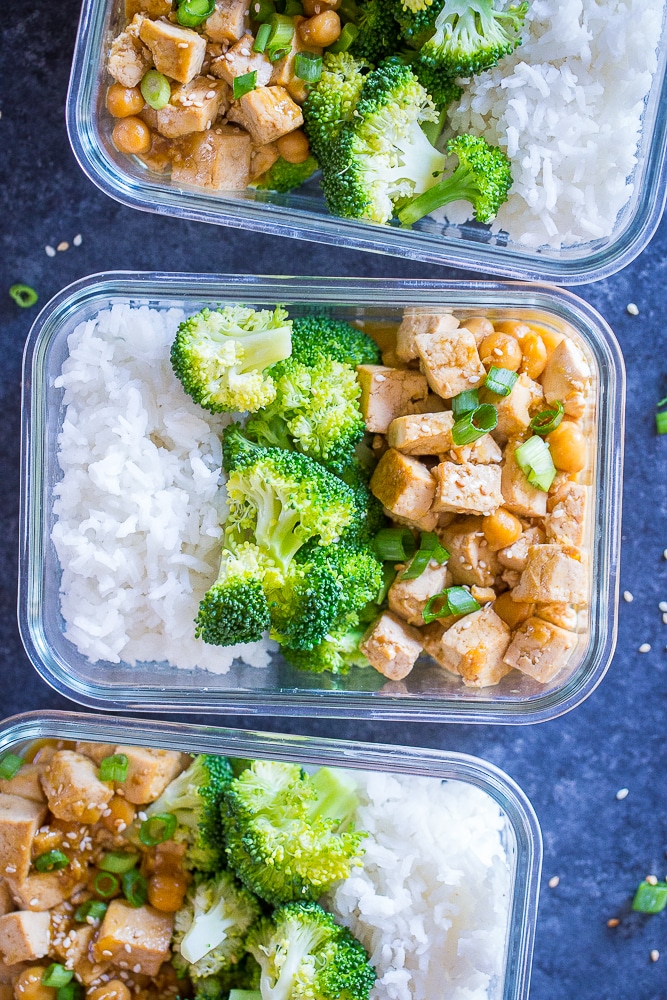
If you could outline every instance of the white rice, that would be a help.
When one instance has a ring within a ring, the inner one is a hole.
[[[356,826],[369,832],[362,866],[322,901],[364,943],[379,977],[370,1000],[482,1000],[501,995],[511,883],[509,865],[500,837],[506,822],[498,806],[486,793],[465,783],[452,781],[439,784],[435,779],[359,772],[361,805],[356,817]]]
[[[63,476],[53,489],[55,521],[52,536],[62,569],[60,596],[65,635],[88,660],[134,665],[148,660],[184,668],[201,667],[216,673],[227,673],[236,657],[263,668],[275,644],[268,641],[224,648],[209,646],[194,638],[194,620],[200,600],[217,575],[221,532],[221,461],[220,430],[233,417],[209,414],[189,400],[170,368],[169,349],[183,312],[116,305],[78,326],[68,338],[69,354],[54,385],[63,389],[64,419],[58,438],[58,460]]]
[[[479,134],[504,148],[511,160],[514,183],[509,199],[501,208],[491,229],[508,232],[513,241],[530,246],[566,246],[610,236],[619,213],[633,195],[632,173],[635,166],[645,103],[657,65],[656,47],[662,30],[664,0],[531,0],[521,46],[496,67],[472,79],[450,121],[454,131]],[[454,223],[467,219],[469,206],[460,203],[440,212]]]

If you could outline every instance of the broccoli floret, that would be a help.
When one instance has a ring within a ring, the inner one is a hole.
[[[431,145],[421,127],[424,122],[437,121],[438,114],[432,101],[409,67],[397,58],[386,61],[366,78],[358,104],[354,122],[344,125],[336,141],[331,143],[327,157],[322,158],[323,179],[322,185],[329,209],[337,215],[384,223],[391,219],[396,203],[423,192],[436,183],[435,178],[444,168],[446,158]]]
[[[410,63],[412,69],[438,109],[445,110],[453,103],[461,99],[463,91],[454,79],[448,77],[439,70],[417,58]],[[429,130],[431,123],[426,123],[425,132],[429,140],[433,143],[441,131],[443,123],[441,113],[441,120],[437,124],[438,128],[435,137],[431,137]]]
[[[232,783],[225,797],[225,813],[226,851],[229,865],[248,889],[274,905],[291,901],[316,899],[336,882],[349,876],[352,865],[358,862],[362,853],[361,842],[366,834],[350,829],[340,832],[340,827],[354,811],[357,797],[350,790],[350,778],[336,779],[336,774],[320,776],[319,781],[326,812],[322,814],[318,797],[318,784],[296,764],[257,760]],[[331,787],[339,780],[339,790],[336,794]]]
[[[341,541],[334,545],[315,548],[311,545],[306,547],[305,554],[300,554],[300,558],[305,558],[311,567],[319,566],[327,568],[339,585],[341,593],[338,608],[337,625],[342,624],[346,616],[357,612],[376,597],[382,585],[382,564],[369,545],[354,539]]]
[[[297,649],[311,649],[325,638],[339,616],[343,593],[336,575],[326,561],[317,559],[316,550],[325,550],[315,543],[311,558],[302,562],[300,552],[288,571],[280,588],[268,596],[271,620],[271,637],[277,640],[285,647]],[[326,551],[337,546],[327,546]]]
[[[174,951],[187,963],[187,973],[191,979],[214,976],[221,970],[231,968],[243,956],[245,936],[252,923],[260,916],[260,907],[254,896],[240,885],[231,873],[223,871],[210,878],[197,879],[189,889],[183,906],[176,912],[172,942]]]
[[[369,661],[359,649],[359,644],[366,630],[366,625],[361,624],[338,635],[331,636],[311,650],[282,650],[286,660],[300,671],[318,674],[328,672],[336,676],[345,676],[353,666],[365,667],[369,666]]]
[[[306,365],[314,366],[321,355],[354,367],[360,364],[381,364],[381,352],[374,340],[361,330],[344,321],[322,316],[315,315],[297,318],[293,322],[292,347],[292,357]]]
[[[261,1000],[259,989],[261,970],[257,962],[247,951],[239,960],[212,976],[198,977],[194,979],[193,984],[195,1000],[228,1000],[235,990],[240,991],[256,991],[256,1000]]]
[[[468,77],[496,65],[502,57],[511,53],[521,42],[520,34],[528,8],[528,2],[502,9],[494,7],[493,0],[447,0],[436,18],[432,37],[427,40],[420,49],[420,61],[442,70],[450,77]]]
[[[315,903],[294,903],[278,908],[271,918],[264,918],[252,929],[247,940],[247,948],[261,966],[261,1000],[292,1000],[297,997],[312,1000],[366,1000],[376,980],[375,970],[369,965],[367,952],[349,930],[338,925],[332,916]]]
[[[273,380],[264,370],[291,354],[291,324],[284,309],[256,311],[242,306],[230,306],[217,310],[204,309],[181,323],[171,348],[172,366],[185,391],[201,406],[213,412],[228,411],[254,411],[271,402],[275,395]]]
[[[473,206],[473,215],[478,222],[488,223],[496,216],[499,207],[506,201],[512,183],[511,164],[508,157],[500,148],[489,145],[483,138],[465,134],[448,141],[447,151],[458,156],[459,164],[455,171],[426,192],[411,201],[399,211],[398,216],[403,225],[411,225],[426,215],[445,205],[458,200],[469,201]]]
[[[367,0],[357,6],[351,19],[358,31],[348,51],[354,56],[366,60],[372,64],[377,64],[400,49],[399,27],[392,12],[390,4],[385,0]]]
[[[284,193],[299,187],[309,179],[319,167],[315,158],[311,155],[304,162],[296,164],[288,162],[281,157],[263,174],[255,181],[253,186],[262,190],[269,190]]]
[[[156,815],[173,814],[178,819],[174,840],[186,843],[185,863],[187,867],[206,872],[216,872],[224,867],[223,835],[220,809],[224,794],[232,780],[232,769],[226,758],[218,755],[202,754],[196,757],[186,770],[172,780],[156,801],[143,808],[148,819]],[[133,826],[126,835],[133,839],[139,831]]]
[[[336,53],[325,52],[323,58],[321,76],[316,85],[312,87],[303,106],[304,128],[309,138],[311,151],[319,162],[330,141],[338,134],[343,123],[351,120],[358,100],[365,77],[372,66],[363,59],[356,58],[348,52]]]
[[[419,49],[435,33],[435,23],[438,15],[444,4],[444,0],[438,0],[434,3],[423,0],[388,0],[392,8],[393,15],[399,26],[402,39],[413,49]]]
[[[200,604],[196,620],[195,635],[207,643],[224,646],[247,642],[259,641],[270,626],[269,608],[263,587],[267,571],[273,569],[267,563],[256,546],[250,543],[241,543],[234,552],[223,547],[218,578],[205,594]]]

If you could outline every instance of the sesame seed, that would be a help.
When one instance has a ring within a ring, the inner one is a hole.
[[[642,653],[646,653],[650,651],[651,650],[651,646],[650,644],[645,642],[641,644],[638,648],[638,652]]]
[[[472,375],[468,377],[468,381],[473,384],[476,383],[480,381],[480,376],[476,375]]]
[[[186,42],[180,42],[182,43],[178,43],[177,47],[182,50],[188,48],[188,43]]]
[[[112,957],[112,951],[108,950],[103,950],[102,953],[103,957],[107,957],[108,958]]]
[[[549,888],[555,888],[559,885],[560,879],[558,876],[553,876],[553,877],[549,879],[548,884]]]
[[[495,347],[494,349],[493,347],[493,352],[496,356],[501,357],[502,357],[503,352],[501,348]]]
[[[376,382],[382,382],[386,381],[386,377],[385,376],[381,374],[377,374],[376,377]]]
[[[658,606],[660,611],[663,612],[667,612],[667,601],[661,601]]]
[[[61,241],[57,246],[57,251],[62,252],[67,251],[69,248],[69,242],[65,241]]]
[[[75,235],[72,241],[73,245],[77,247],[81,246],[82,242],[82,236],[79,232],[79,234]]]
[[[629,788],[622,788],[617,791],[615,798],[619,801],[625,799],[629,794]]]
[[[667,613],[663,613],[662,618],[663,624],[667,624]]]
[[[651,962],[656,962],[660,959],[660,954],[658,950],[657,949],[653,949],[650,953],[650,958]]]
[[[131,953],[131,947],[129,943],[125,943],[124,948],[127,953]]]
[[[667,559],[667,549],[666,547],[663,551],[663,557],[666,561]]]
[[[637,306],[634,302],[629,302],[626,307],[626,310],[629,315],[636,316],[639,314],[639,310]]]
[[[138,815],[138,819],[142,822],[145,822],[147,819],[147,814],[143,811],[139,811],[137,815]]]
[[[133,966],[132,971],[136,974],[140,973],[141,969],[141,965],[138,963]]]
[[[610,918],[607,922],[607,927],[612,928],[619,926],[620,922],[621,921],[617,918]]]
[[[645,882],[653,886],[657,885],[658,884],[658,880],[656,876],[654,875],[647,875],[645,878]]]
[[[634,598],[633,594],[629,591],[627,590],[623,592],[623,598],[627,603],[631,603],[634,599]]]
[[[30,900],[30,906],[37,906],[39,903],[39,899],[35,897]]]
[[[52,246],[48,245],[45,246],[45,251],[48,257],[55,257],[56,255],[56,250]]]
[[[5,871],[6,873],[13,874],[16,872],[16,866],[10,864],[6,866]]]

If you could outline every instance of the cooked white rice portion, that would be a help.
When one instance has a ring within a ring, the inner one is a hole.
[[[509,864],[500,838],[506,822],[497,804],[484,792],[463,782],[359,772],[361,803],[355,826],[368,831],[362,868],[356,870],[323,901],[364,944],[377,971],[378,981],[371,994],[371,1000],[485,1000],[501,995],[511,883]]]
[[[513,241],[532,246],[567,246],[611,235],[618,214],[632,197],[634,186],[629,178],[637,162],[637,148],[645,102],[657,65],[656,47],[662,30],[664,0],[531,0],[521,47],[495,67],[471,80],[458,107],[451,116],[453,131],[477,133],[505,149],[512,162],[514,184],[508,202],[501,207],[492,229],[509,233]],[[469,210],[460,204],[444,213],[453,222],[463,221]]]
[[[220,547],[221,428],[232,418],[207,413],[188,398],[173,373],[169,359],[170,345],[184,313],[176,308],[166,311],[117,305],[80,324],[68,338],[69,354],[54,385],[63,389],[64,419],[58,438],[58,460],[63,476],[55,486],[53,541],[62,567],[60,593],[65,635],[88,660],[134,665],[144,661],[165,662],[181,668],[202,667],[219,674],[228,671],[236,657],[254,666],[266,666],[273,643],[261,642],[226,648],[208,646],[194,637],[194,621],[201,598],[217,575]]]

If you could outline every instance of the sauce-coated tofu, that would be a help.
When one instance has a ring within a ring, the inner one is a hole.
[[[7,965],[43,958],[48,953],[50,941],[50,916],[48,912],[15,911],[0,917],[0,952]]]
[[[264,53],[254,52],[253,47],[255,40],[252,34],[248,33],[243,36],[223,54],[211,62],[210,70],[212,74],[223,79],[232,87],[235,78],[256,71],[256,85],[260,87],[267,86],[271,78],[273,67],[270,61]]]
[[[171,12],[172,8],[171,0],[125,0],[125,15],[128,21],[133,19],[136,14],[141,14],[154,19],[165,17]]]
[[[475,514],[488,515],[504,503],[500,489],[501,479],[501,469],[496,465],[478,465],[470,463],[458,464],[444,460],[432,472],[436,482],[436,490],[433,506],[433,511],[466,514]]]
[[[387,441],[390,446],[406,454],[415,455],[436,455],[451,448],[453,443],[451,433],[454,422],[452,411],[434,413],[414,414],[394,418],[387,431]]]
[[[0,793],[0,874],[13,882],[20,883],[26,879],[30,867],[32,842],[37,831],[47,814],[46,806],[22,797],[6,793]]]
[[[42,768],[36,763],[24,763],[13,778],[0,780],[0,792],[16,795],[40,803],[45,802],[45,796],[41,785],[40,776]]]
[[[134,746],[117,746],[115,753],[127,755],[128,761],[127,779],[122,785],[126,800],[136,805],[154,802],[161,794],[169,783],[183,770],[182,758],[179,752]]]
[[[422,650],[419,632],[390,612],[384,612],[368,632],[360,644],[360,650],[376,670],[391,680],[400,680],[409,674]]]
[[[156,976],[161,965],[169,956],[169,947],[174,921],[173,914],[164,913],[146,905],[136,908],[121,900],[114,899],[109,905],[99,930],[98,937],[93,946],[93,957],[98,961],[107,960],[120,967],[134,969],[138,964],[143,975]]]
[[[167,76],[181,83],[188,83],[200,73],[206,50],[206,39],[193,30],[161,20],[155,21],[143,19],[139,33],[142,40],[150,50],[156,69]]]
[[[547,506],[549,511],[545,519],[545,525],[547,538],[561,545],[578,547],[583,544],[587,501],[589,487],[569,482],[564,484],[557,492],[548,498]]]
[[[451,333],[459,327],[459,322],[449,310],[421,307],[404,309],[402,321],[397,331],[395,351],[398,358],[405,362],[417,359],[419,355],[415,338],[419,334]]]
[[[471,463],[476,464],[486,464],[501,463],[503,455],[501,449],[491,435],[487,433],[471,444],[459,446],[449,447],[449,458],[459,464]]]
[[[482,529],[482,520],[478,517],[470,517],[456,521],[442,530],[441,535],[443,544],[450,553],[448,568],[456,584],[472,586],[490,587],[494,584],[495,578],[500,571],[500,566],[493,551],[489,547]]]
[[[231,96],[228,86],[223,80],[212,81],[204,77],[197,77],[189,83],[173,86],[170,101],[165,107],[156,112],[157,129],[165,138],[177,138],[195,132],[201,132],[211,127],[212,122],[229,108]]]
[[[578,624],[578,616],[576,611],[571,605],[561,602],[556,603],[540,604],[536,604],[534,611],[535,616],[561,628],[572,632],[577,630]],[[517,608],[523,605],[517,604]]]
[[[71,881],[69,881],[58,872],[33,872],[22,882],[12,886],[14,900],[21,909],[36,911],[50,910],[64,902],[70,895],[73,887]]]
[[[50,810],[58,819],[75,822],[94,823],[99,820],[113,794],[113,787],[99,779],[97,766],[87,757],[70,750],[61,750],[56,753],[45,769],[42,775],[42,785],[45,792]]]
[[[427,467],[416,459],[402,454],[394,449],[389,449],[382,457],[377,465],[369,484],[372,492],[388,510],[402,516],[413,518],[422,517],[428,513],[431,507],[435,492],[435,482]]]
[[[421,517],[413,518],[401,516],[387,508],[383,508],[385,516],[397,523],[421,531],[434,531],[438,525],[440,515],[434,512],[430,511]]]
[[[505,654],[504,661],[506,665],[532,677],[540,683],[547,683],[555,677],[566,664],[577,642],[576,635],[538,617],[530,617],[516,632]]]
[[[422,612],[428,601],[432,596],[442,592],[449,584],[451,580],[446,564],[439,564],[432,559],[419,576],[412,579],[404,580],[403,576],[406,566],[402,567],[388,591],[387,598],[390,610],[409,624],[416,626],[424,626]]]
[[[214,12],[205,22],[206,33],[213,42],[234,42],[240,39],[248,29],[248,5],[246,0],[216,0]]]
[[[519,582],[512,592],[512,600],[524,602],[561,603],[578,605],[585,604],[587,600],[587,584],[585,568],[581,561],[571,555],[560,546],[552,544],[530,546],[525,569]]]
[[[249,136],[240,130],[225,126],[221,126],[183,138],[180,154],[175,157],[172,172],[172,180],[178,183],[190,184],[218,190],[244,190],[247,186],[250,167],[251,141]]]
[[[361,389],[360,406],[368,432],[386,434],[392,421],[398,417],[419,412],[418,404],[426,400],[429,394],[427,380],[421,373],[405,369],[397,369],[375,365],[357,365],[356,370]]]
[[[541,379],[542,386],[547,403],[554,403],[558,400],[562,402],[568,415],[577,418],[582,416],[585,409],[586,395],[591,383],[591,372],[588,362],[579,347],[569,338],[565,338],[555,349],[548,360]]]
[[[442,669],[456,677],[460,676],[450,656],[443,654],[442,639],[446,631],[458,620],[460,616],[446,616],[421,628],[419,633],[424,651],[435,660]]]
[[[301,52],[308,51],[318,56],[322,56],[322,48],[305,44],[299,31],[299,25],[307,19],[297,14],[294,18],[294,31],[290,43],[290,48],[286,55],[272,66],[270,81],[271,85],[278,85],[289,88],[298,80],[295,75],[294,66],[296,55]]]
[[[244,95],[233,104],[228,116],[230,120],[237,122],[249,132],[254,144],[259,145],[275,141],[282,136],[300,127],[303,123],[303,117],[300,107],[294,102],[285,88],[281,86],[269,86],[258,88]]]
[[[98,766],[102,760],[115,754],[115,745],[111,744],[90,742],[81,741],[77,741],[75,745],[76,752],[88,757]]]
[[[0,878],[0,916],[11,912],[16,909],[16,907],[12,893],[7,882],[4,878]]]
[[[124,87],[134,87],[138,85],[151,64],[150,54],[145,48],[140,39],[140,29],[145,19],[140,15],[136,15],[128,26],[112,41],[108,65],[109,74]]]
[[[418,352],[422,369],[432,390],[443,398],[450,398],[465,390],[475,388],[487,374],[480,360],[474,336],[465,328],[451,330],[441,329],[433,333],[417,333],[414,339]]]
[[[518,377],[509,395],[505,397],[499,397],[489,393],[489,399],[496,407],[498,417],[497,432],[509,438],[523,433],[529,425],[531,418],[530,408],[544,396],[540,385],[522,372]]]
[[[465,685],[473,687],[484,687],[496,685],[512,668],[502,661],[510,641],[510,629],[492,608],[485,608],[461,618],[443,633],[440,642],[440,649],[437,661],[451,672],[460,675]]]
[[[533,545],[542,544],[545,540],[545,533],[537,526],[530,526],[525,528],[516,542],[497,551],[497,557],[500,564],[506,568],[522,572],[526,567],[529,549]]]
[[[510,440],[505,449],[501,480],[501,489],[504,500],[504,505],[514,514],[525,517],[545,517],[547,509],[547,494],[530,483],[516,461],[515,452],[521,442],[517,440]]]

